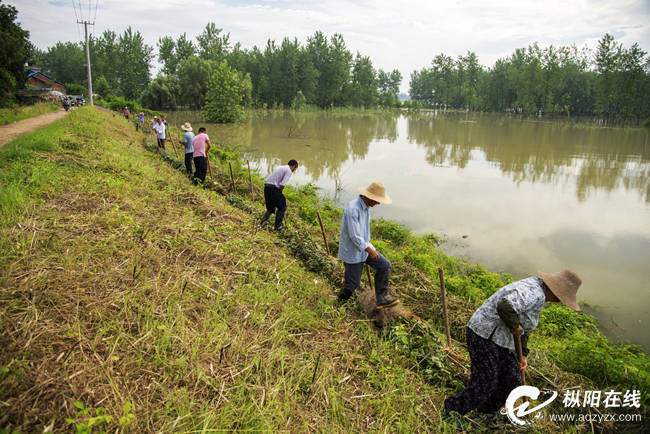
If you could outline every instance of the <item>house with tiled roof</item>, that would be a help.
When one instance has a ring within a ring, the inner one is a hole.
[[[39,71],[33,71],[28,74],[28,78],[27,83],[30,87],[45,90],[57,90],[65,93],[66,88],[63,84],[44,74]]]

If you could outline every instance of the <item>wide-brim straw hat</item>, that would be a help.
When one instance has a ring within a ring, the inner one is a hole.
[[[156,116],[154,116],[153,119],[158,119],[158,117]]]
[[[392,200],[386,195],[386,189],[383,183],[377,182],[373,182],[369,187],[359,187],[358,190],[361,194],[379,203],[384,204],[391,204]]]
[[[188,122],[186,122],[181,128],[186,131],[190,131],[189,132],[193,131],[193,128],[192,128],[190,123]]]
[[[564,304],[575,311],[581,311],[577,301],[577,292],[583,280],[572,271],[568,269],[563,270],[553,274],[549,274],[539,271],[538,272],[544,282],[558,299]]]

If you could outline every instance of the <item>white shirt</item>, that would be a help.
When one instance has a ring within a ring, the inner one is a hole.
[[[165,125],[163,124],[156,123],[153,127],[153,128],[156,132],[156,137],[160,139],[165,139]]]
[[[273,185],[278,188],[281,186],[286,186],[293,172],[291,170],[290,166],[286,165],[285,166],[281,166],[275,169],[271,174],[266,181],[266,185]]]

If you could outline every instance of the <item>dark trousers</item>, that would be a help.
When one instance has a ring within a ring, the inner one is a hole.
[[[205,179],[207,172],[207,159],[203,156],[194,157],[194,163],[196,170],[194,174],[194,183],[198,185],[198,180],[205,183]]]
[[[463,415],[483,404],[487,405],[491,410],[498,410],[504,405],[510,392],[522,384],[521,373],[515,355],[505,348],[497,345],[492,341],[481,337],[475,333],[468,327],[466,332],[468,348],[471,360],[471,375],[469,385],[462,391],[446,399],[444,405],[446,411],[455,411]]]
[[[188,174],[192,174],[192,167],[193,155],[190,151],[190,153],[185,153],[185,159],[184,159],[186,170]]]
[[[287,209],[286,198],[282,193],[279,188],[272,185],[265,185],[264,190],[265,202],[267,211],[272,214],[277,210],[284,213]]]
[[[159,148],[165,149],[165,141],[166,139],[157,138],[157,141]]]
[[[379,255],[379,259],[373,260],[369,255],[365,262],[355,263],[353,264],[345,263],[344,285],[343,289],[352,292],[357,289],[360,285],[364,267],[364,264],[368,264],[375,272],[375,291],[378,293],[387,293],[389,281],[391,265],[390,261],[380,254]]]

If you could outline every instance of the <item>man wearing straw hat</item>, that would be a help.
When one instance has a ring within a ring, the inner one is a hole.
[[[185,132],[181,143],[185,146],[185,156],[184,160],[187,174],[190,175],[192,174],[192,168],[193,154],[194,150],[193,143],[195,136],[192,131],[191,123],[187,122],[181,127]]]
[[[471,376],[468,388],[444,400],[445,418],[458,428],[465,429],[465,422],[449,413],[454,412],[463,415],[474,409],[482,413],[497,415],[511,391],[522,384],[521,372],[527,367],[527,341],[530,334],[538,325],[539,317],[545,302],[561,302],[575,311],[580,311],[576,295],[582,280],[568,268],[554,274],[539,272],[541,278],[532,277],[508,284],[497,291],[474,313],[467,326],[467,345],[471,360]],[[519,364],[515,355],[515,340],[513,336],[521,333],[523,357]]]
[[[387,298],[391,265],[390,261],[377,252],[370,242],[369,209],[379,204],[392,204],[391,199],[387,196],[384,184],[374,181],[369,187],[359,187],[358,190],[361,194],[347,205],[343,215],[338,254],[338,258],[344,262],[345,268],[344,287],[338,295],[339,301],[343,303],[348,300],[360,284],[364,263],[368,265],[375,270],[375,291],[377,303],[377,309],[389,308],[399,304],[399,300],[391,300]]]

